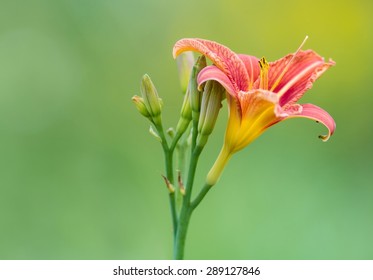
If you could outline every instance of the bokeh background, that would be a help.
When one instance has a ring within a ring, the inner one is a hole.
[[[324,143],[316,137],[327,130],[322,126],[304,119],[290,120],[274,126],[247,148],[233,157],[217,186],[211,191],[192,217],[187,243],[186,258],[193,259],[373,259],[373,112],[372,71],[373,51],[373,4],[372,0],[254,1],[200,1],[107,0],[103,1],[45,0],[20,1],[0,0],[0,259],[168,259],[172,257],[171,226],[167,192],[160,176],[164,171],[160,144],[148,134],[149,123],[138,114],[131,101],[133,94],[139,94],[140,77],[146,72],[150,75],[164,101],[164,119],[167,126],[175,126],[182,100],[176,65],[171,54],[173,44],[182,37],[198,37],[219,41],[237,52],[263,56],[272,61],[296,50],[306,34],[310,37],[306,45],[327,58],[332,57],[338,64],[324,74],[302,100],[324,107],[336,119],[337,131],[328,143]],[[198,172],[196,190],[201,185],[222,144],[227,112],[224,106],[215,130],[202,157]]]

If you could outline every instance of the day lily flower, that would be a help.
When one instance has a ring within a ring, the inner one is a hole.
[[[214,80],[220,83],[226,90],[229,109],[229,118],[223,147],[214,165],[207,176],[206,183],[212,186],[216,183],[229,159],[236,152],[244,148],[259,136],[268,128],[281,121],[291,118],[308,118],[324,124],[328,130],[328,134],[319,137],[326,142],[335,130],[335,123],[332,117],[324,110],[312,104],[298,104],[297,102],[312,85],[315,80],[320,77],[322,73],[335,64],[332,60],[325,62],[323,58],[312,50],[301,50],[303,43],[295,53],[286,56],[274,62],[267,62],[265,58],[259,59],[253,56],[235,53],[228,48],[216,42],[200,39],[181,39],[175,45],[173,51],[174,58],[184,51],[197,51],[210,59],[214,65],[205,67],[199,74],[197,79],[199,86],[209,80]]]

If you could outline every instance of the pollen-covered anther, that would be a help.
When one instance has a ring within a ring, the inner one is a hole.
[[[264,58],[266,57],[262,57],[259,61],[260,71],[260,81],[259,88],[261,89],[268,90],[268,76],[269,66],[270,68],[268,61]]]

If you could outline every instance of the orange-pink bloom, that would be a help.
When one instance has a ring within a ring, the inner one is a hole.
[[[228,48],[215,42],[201,39],[181,39],[175,45],[173,51],[174,57],[185,51],[197,51],[209,58],[215,64],[205,67],[198,76],[198,84],[200,85],[209,80],[216,80],[226,89],[229,108],[229,119],[223,148],[219,157],[209,175],[211,183],[214,184],[231,155],[245,147],[271,126],[286,119],[299,117],[312,119],[325,125],[328,130],[328,134],[320,137],[324,141],[328,140],[335,130],[335,123],[332,117],[324,110],[312,104],[298,104],[297,102],[312,85],[317,78],[331,66],[335,64],[332,60],[325,62],[323,58],[312,50],[303,51],[299,49],[293,54],[288,55],[274,62],[268,63],[265,58],[259,59],[253,56],[235,53]]]

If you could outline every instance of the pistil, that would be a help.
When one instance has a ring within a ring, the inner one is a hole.
[[[289,68],[291,64],[303,46],[307,40],[308,38],[308,36],[305,37],[305,38],[294,54],[290,60],[286,65],[281,73],[278,77],[277,79],[272,86],[270,90],[272,93],[279,84],[281,80],[282,79]]]

